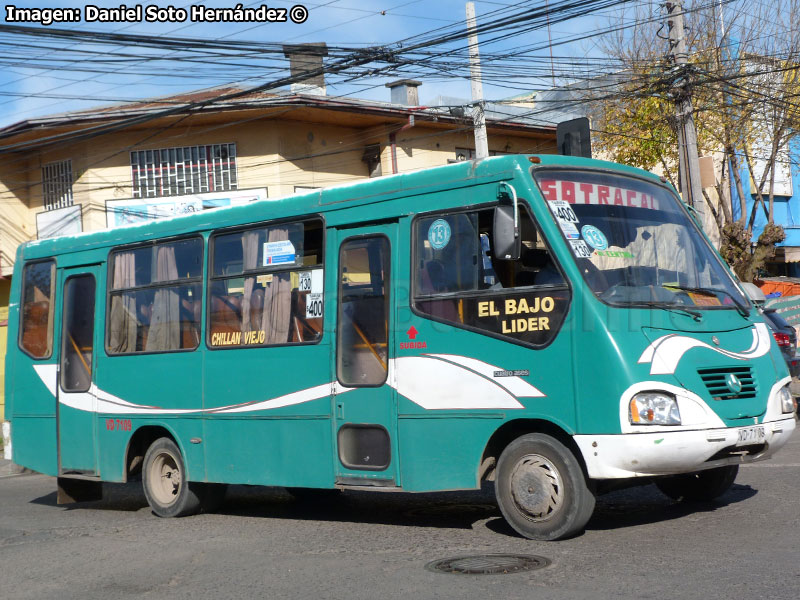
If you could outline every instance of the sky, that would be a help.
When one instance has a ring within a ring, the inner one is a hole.
[[[0,127],[35,117],[123,101],[166,95],[232,83],[248,89],[288,74],[288,62],[281,54],[263,55],[253,53],[210,64],[171,61],[177,53],[145,49],[128,44],[94,45],[72,40],[18,35],[6,31],[0,32]],[[465,1],[446,0],[300,0],[241,3],[246,7],[282,8],[302,22],[198,22],[145,22],[146,14],[165,16],[170,6],[190,12],[191,6],[236,8],[235,0],[157,1],[142,4],[142,21],[85,22],[93,7],[119,9],[121,2],[99,2],[89,6],[84,2],[23,1],[13,4],[19,9],[77,8],[82,21],[49,24],[15,21],[6,4],[3,10],[3,24],[83,31],[279,44],[317,42],[354,49],[393,43],[465,21]],[[479,36],[480,50],[487,57],[524,46],[533,48],[525,56],[535,56],[538,70],[506,76],[488,63],[483,96],[491,101],[551,86],[554,80],[547,66],[551,56],[547,39],[563,42],[607,26],[620,9],[608,8],[598,13],[557,23],[502,40]],[[423,105],[440,95],[470,98],[468,71],[454,63],[451,72],[416,73],[412,64],[399,76],[422,79],[420,101]],[[389,91],[383,85],[399,77],[391,73],[381,73],[373,77],[363,71],[352,81],[328,79],[328,96],[346,96],[389,101]],[[474,2],[479,25],[500,15],[542,9],[543,1],[478,1]],[[557,57],[571,57],[580,60],[598,54],[592,38],[561,43],[552,50]],[[98,62],[98,51],[104,53],[105,61]],[[562,84],[561,69],[557,80]]]

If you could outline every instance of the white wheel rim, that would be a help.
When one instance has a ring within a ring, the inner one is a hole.
[[[180,468],[177,460],[172,454],[165,452],[161,452],[152,461],[149,469],[148,478],[150,490],[156,501],[160,504],[165,505],[169,505],[176,501],[181,488],[182,478]]]
[[[537,454],[529,454],[520,458],[514,467],[510,479],[510,490],[513,501],[519,512],[527,519],[535,522],[546,521],[561,509],[564,503],[564,488],[561,475],[553,463],[545,457]]]

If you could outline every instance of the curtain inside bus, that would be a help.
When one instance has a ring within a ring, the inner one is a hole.
[[[137,337],[137,314],[136,297],[132,294],[123,294],[111,296],[111,312],[109,338],[109,349],[115,353],[127,353],[136,351]],[[135,254],[131,251],[119,253],[115,255],[112,279],[112,289],[129,288],[135,286]]]
[[[175,287],[164,287],[156,290],[153,301],[152,316],[145,349],[149,351],[161,351],[180,348],[180,297]],[[174,281],[178,279],[178,274],[175,256],[175,247],[170,244],[156,247],[155,275],[152,279],[154,283],[161,282]]]
[[[243,333],[251,331],[266,331],[265,344],[285,343],[288,339],[291,320],[291,273],[275,273],[262,287],[256,288],[256,276],[246,277],[244,281],[244,292],[242,300],[242,320],[241,329]],[[259,241],[264,230],[254,230],[243,233],[242,240],[244,271],[258,269]],[[289,229],[285,227],[273,227],[268,230],[267,243],[271,243],[290,240]]]

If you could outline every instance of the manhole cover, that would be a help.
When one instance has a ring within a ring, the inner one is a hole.
[[[508,574],[544,568],[552,562],[544,557],[532,555],[489,554],[483,555],[467,556],[436,560],[425,565],[426,569],[435,572],[462,574]]]

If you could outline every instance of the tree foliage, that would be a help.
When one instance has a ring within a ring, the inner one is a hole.
[[[597,137],[596,148],[605,155],[610,157],[613,161],[649,170],[665,168],[668,174],[672,164],[677,164],[677,137],[674,123],[664,117],[674,111],[674,105],[666,98],[655,95],[643,95],[632,102],[629,96],[636,93],[632,90],[621,94],[618,98],[610,99],[602,104],[602,129]],[[629,83],[625,87],[634,86]]]

